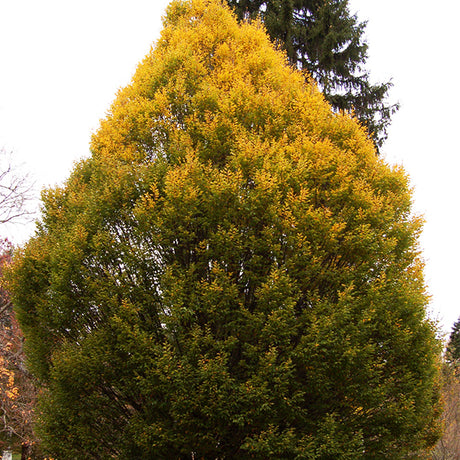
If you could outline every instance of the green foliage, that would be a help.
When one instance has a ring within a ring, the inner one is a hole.
[[[438,342],[424,311],[427,303],[417,245],[421,222],[410,214],[411,203],[406,174],[376,158],[372,144],[355,120],[332,111],[315,85],[286,65],[284,55],[273,48],[260,25],[239,24],[218,0],[197,0],[171,3],[160,40],[140,65],[130,85],[121,91],[92,142],[92,156],[76,167],[64,187],[46,191],[43,196],[43,218],[36,234],[17,258],[9,279],[26,339],[30,363],[42,386],[39,426],[42,439],[51,453],[60,460],[80,458],[167,459],[212,458],[264,459],[399,458],[436,442]]]
[[[387,137],[387,129],[391,121],[391,116],[398,110],[398,104],[389,105],[387,101],[388,92],[392,85],[391,82],[376,84],[370,82],[369,75],[364,66],[367,59],[367,45],[364,39],[365,23],[359,23],[356,16],[350,14],[348,0],[227,0],[228,4],[234,9],[240,19],[261,17],[270,37],[285,50],[291,64],[308,72],[318,83],[325,97],[335,110],[353,112],[367,129],[377,148],[381,148]]]

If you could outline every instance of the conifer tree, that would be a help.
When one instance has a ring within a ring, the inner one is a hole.
[[[413,217],[406,173],[381,161],[360,125],[346,114],[334,113],[314,84],[286,64],[284,55],[273,47],[260,24],[239,24],[220,0],[175,1],[169,6],[160,40],[139,66],[131,84],[119,92],[110,112],[92,139],[91,156],[77,165],[65,185],[43,194],[43,217],[36,234],[17,257],[9,277],[14,301],[26,338],[29,363],[41,385],[38,426],[45,447],[58,459],[163,459],[369,459],[400,458],[436,443],[438,407],[437,368],[439,345],[426,314],[427,301],[417,243],[421,222]]]
[[[372,84],[368,73],[365,68],[368,47],[364,39],[365,23],[359,23],[357,17],[350,14],[348,0],[227,0],[228,4],[234,9],[240,19],[261,17],[270,37],[285,50],[291,64],[307,71],[318,83],[326,98],[335,110],[343,110],[354,113],[360,121],[367,129],[377,148],[381,148],[387,137],[387,129],[391,121],[391,116],[398,108],[398,104],[388,104],[387,97],[392,82]]]
[[[457,362],[458,364],[460,357],[460,319],[453,324],[452,330],[450,334],[446,352],[447,360],[452,363]]]

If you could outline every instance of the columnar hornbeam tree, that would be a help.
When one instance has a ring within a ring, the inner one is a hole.
[[[427,302],[417,241],[422,222],[411,215],[411,200],[406,173],[381,161],[359,123],[347,115],[334,113],[314,84],[288,65],[284,54],[274,49],[261,24],[240,24],[220,0],[190,0],[170,3],[160,40],[138,68],[131,84],[119,92],[110,112],[92,139],[91,156],[77,165],[65,185],[43,194],[43,215],[36,234],[17,257],[9,279],[16,307],[25,335],[29,362],[41,386],[38,426],[45,447],[59,460],[80,458],[237,459],[399,458],[435,444],[438,436],[437,341],[426,311]]]

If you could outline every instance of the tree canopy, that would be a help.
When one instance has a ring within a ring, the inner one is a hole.
[[[391,82],[373,84],[365,67],[368,46],[364,38],[366,23],[359,22],[356,16],[349,13],[349,0],[227,0],[228,4],[234,9],[240,19],[260,17],[263,21],[267,31],[271,38],[285,50],[291,64],[307,71],[318,83],[325,97],[335,110],[353,112],[367,129],[377,148],[381,148],[387,137],[387,129],[391,121],[391,116],[398,108],[398,104],[389,104],[387,99],[389,90],[392,86]]]
[[[288,65],[284,54],[274,48],[260,23],[240,24],[219,0],[174,1],[168,8],[161,37],[140,65],[130,85],[120,91],[92,141],[90,157],[79,162],[64,185],[43,193],[43,216],[36,233],[15,260],[9,279],[18,316],[24,331],[29,363],[40,385],[38,430],[46,449],[60,460],[80,458],[237,459],[396,459],[434,444],[438,436],[437,341],[426,311],[427,300],[417,242],[422,222],[411,214],[411,199],[405,172],[380,160],[361,125],[347,114],[333,112],[314,83]]]

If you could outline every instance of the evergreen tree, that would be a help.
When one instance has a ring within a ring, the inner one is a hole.
[[[386,98],[392,83],[372,84],[364,67],[367,57],[367,45],[364,40],[365,23],[358,22],[357,17],[350,14],[347,0],[227,0],[228,4],[234,9],[240,19],[254,18],[260,15],[271,38],[284,48],[291,64],[307,71],[318,83],[325,97],[336,111],[343,110],[354,113],[360,121],[367,129],[377,148],[382,146],[387,137],[387,129],[391,120],[391,116],[398,108],[398,104],[388,105]]]
[[[451,363],[458,362],[460,358],[460,318],[453,325],[446,351],[447,360]]]
[[[439,346],[425,312],[427,303],[417,245],[421,222],[412,216],[408,179],[401,169],[390,167],[375,155],[373,146],[355,119],[332,111],[313,82],[305,82],[303,75],[285,64],[284,55],[273,48],[263,29],[256,24],[240,24],[219,0],[174,1],[169,7],[160,41],[140,65],[130,85],[121,91],[92,141],[92,155],[77,166],[64,186],[49,190],[43,195],[43,217],[35,235],[16,259],[9,278],[15,304],[25,335],[30,364],[41,385],[38,426],[43,442],[54,458],[65,459],[193,459],[378,459],[399,458],[436,443],[438,410],[437,369]]]

